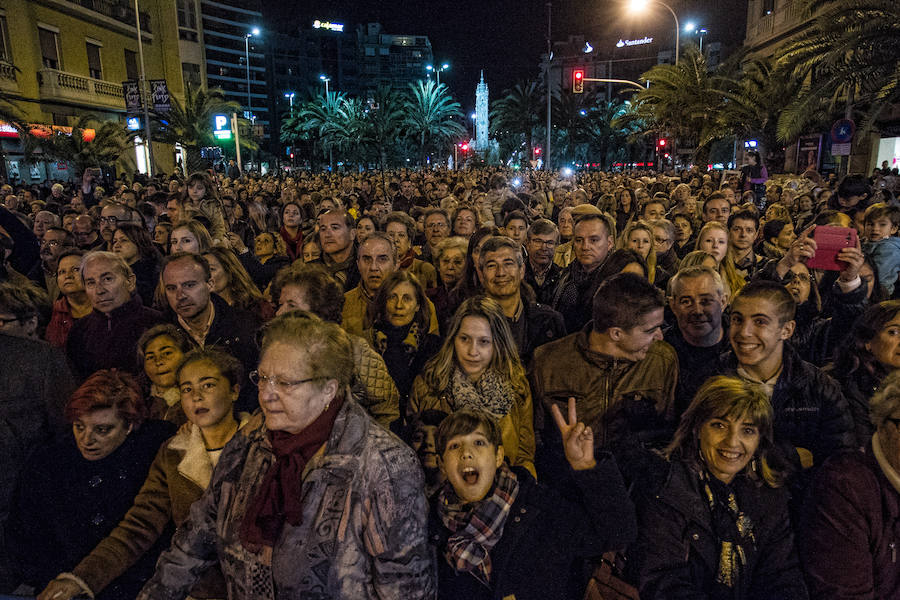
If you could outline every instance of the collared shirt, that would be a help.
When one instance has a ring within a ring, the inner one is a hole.
[[[196,330],[179,315],[177,317],[179,323],[198,345],[202,349],[205,345],[205,339],[211,328],[215,315],[215,308],[212,302],[209,302],[210,311],[208,319],[203,329],[198,331]]]

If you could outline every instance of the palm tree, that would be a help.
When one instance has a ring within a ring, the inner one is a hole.
[[[642,79],[652,81],[651,86],[636,93],[633,113],[619,120],[624,123],[637,119],[644,122],[649,132],[674,136],[681,145],[694,146],[692,161],[696,164],[705,164],[712,142],[725,135],[715,118],[723,104],[726,89],[731,85],[724,77],[710,73],[706,59],[695,47],[690,47],[682,55],[678,65],[657,65],[642,75]]]
[[[600,99],[587,113],[587,138],[592,152],[596,152],[604,169],[608,169],[610,164],[617,158],[625,162],[631,160],[629,154],[632,146],[631,137],[641,129],[638,123],[620,123],[620,119],[631,110],[631,103],[627,101]]]
[[[294,117],[288,119],[282,126],[282,135],[292,136],[301,139],[317,139],[322,148],[326,153],[333,169],[333,150],[338,141],[335,132],[337,123],[341,117],[340,112],[346,98],[345,94],[341,92],[329,92],[316,95],[310,100],[302,104],[296,112]]]
[[[35,150],[40,149],[45,160],[66,161],[72,164],[76,173],[82,173],[86,168],[116,164],[122,157],[127,145],[127,137],[121,123],[114,121],[98,121],[94,115],[84,113],[75,122],[70,133],[61,133],[48,130],[49,135],[45,137],[30,136],[26,149],[26,156],[33,160]],[[88,142],[85,138],[85,130],[93,130],[93,137]]]
[[[369,107],[368,117],[371,124],[371,140],[377,150],[379,162],[382,170],[387,166],[389,149],[393,151],[390,153],[396,156],[397,140],[401,137],[404,119],[404,98],[401,93],[387,86],[379,86],[373,97],[373,104]]]
[[[223,92],[219,89],[206,90],[188,84],[185,91],[185,99],[183,104],[176,97],[171,97],[171,109],[165,113],[151,112],[151,136],[154,141],[173,145],[179,143],[185,150],[185,166],[189,173],[202,170],[204,166],[200,151],[202,147],[215,145],[213,130],[214,115],[220,113],[230,115],[234,113],[240,114],[242,109],[238,103],[226,100]],[[241,146],[251,150],[256,150],[256,145],[247,135],[240,138]],[[239,118],[239,125],[246,127],[247,121]],[[140,131],[132,135],[144,135]]]
[[[600,91],[593,87],[581,94],[563,93],[553,98],[552,113],[554,132],[554,152],[558,157],[553,161],[559,164],[566,163],[578,159],[579,150],[584,151],[586,145],[590,140],[591,121],[590,117],[600,100]]]
[[[885,108],[900,101],[900,6],[895,0],[809,0],[808,9],[811,15],[818,13],[813,30],[783,47],[779,63],[792,69],[795,77],[805,82],[801,93],[782,113],[778,126],[778,136],[783,141],[788,142],[819,121],[829,122],[837,111],[850,117],[855,109],[863,116],[863,130],[869,129]]]
[[[424,166],[428,146],[465,134],[467,128],[459,122],[463,117],[460,104],[452,99],[445,84],[438,84],[431,80],[409,84],[409,94],[405,103],[405,127],[408,134],[418,139],[420,143],[420,165]]]
[[[546,96],[541,86],[536,82],[519,82],[501,98],[495,101],[490,112],[491,126],[491,133],[499,137],[510,135],[524,137],[525,155],[529,160],[533,154],[533,143],[536,128],[541,126]]]

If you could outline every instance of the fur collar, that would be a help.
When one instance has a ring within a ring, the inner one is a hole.
[[[178,466],[178,473],[204,490],[209,486],[213,470],[213,465],[207,452],[200,428],[192,423],[180,429],[169,443],[169,448],[183,454]],[[250,421],[250,414],[241,412],[238,416],[238,432]]]

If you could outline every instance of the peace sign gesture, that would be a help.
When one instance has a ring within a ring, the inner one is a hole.
[[[568,420],[564,419],[559,408],[556,404],[551,406],[551,413],[561,434],[563,446],[567,460],[574,470],[586,470],[596,467],[594,456],[594,438],[592,430],[583,423],[577,421],[575,398],[568,398]]]

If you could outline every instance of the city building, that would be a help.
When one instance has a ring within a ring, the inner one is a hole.
[[[123,81],[138,81],[140,77],[140,60],[134,4],[128,0],[4,0],[0,5],[0,94],[11,102],[29,124],[47,126],[56,133],[71,134],[71,126],[81,115],[90,114],[99,121],[118,121],[125,127],[126,110]],[[179,39],[174,35],[179,18],[173,4],[164,0],[143,0],[139,14],[146,80],[165,80],[170,94],[183,99],[184,82],[181,67]],[[28,183],[50,179],[69,179],[81,176],[72,172],[68,163],[42,162],[26,165],[23,160],[23,147],[14,128],[3,126],[0,131],[6,174],[11,180]],[[175,163],[174,148],[153,144],[154,161],[158,168],[171,173]],[[140,145],[121,165],[146,171],[146,154]]]
[[[201,17],[207,85],[211,88],[221,88],[226,100],[237,102],[243,107],[244,117],[250,120],[254,127],[252,136],[264,145],[272,134],[273,119],[270,112],[269,91],[265,53],[269,43],[269,32],[263,28],[263,17],[260,0],[200,0]]]
[[[428,73],[426,67],[433,64],[433,55],[431,43],[428,37],[423,35],[400,35],[383,33],[381,23],[369,23],[357,26],[357,34],[359,58],[359,78],[362,95],[370,95],[379,85],[386,85],[398,89],[404,89],[409,84],[424,79]]]

